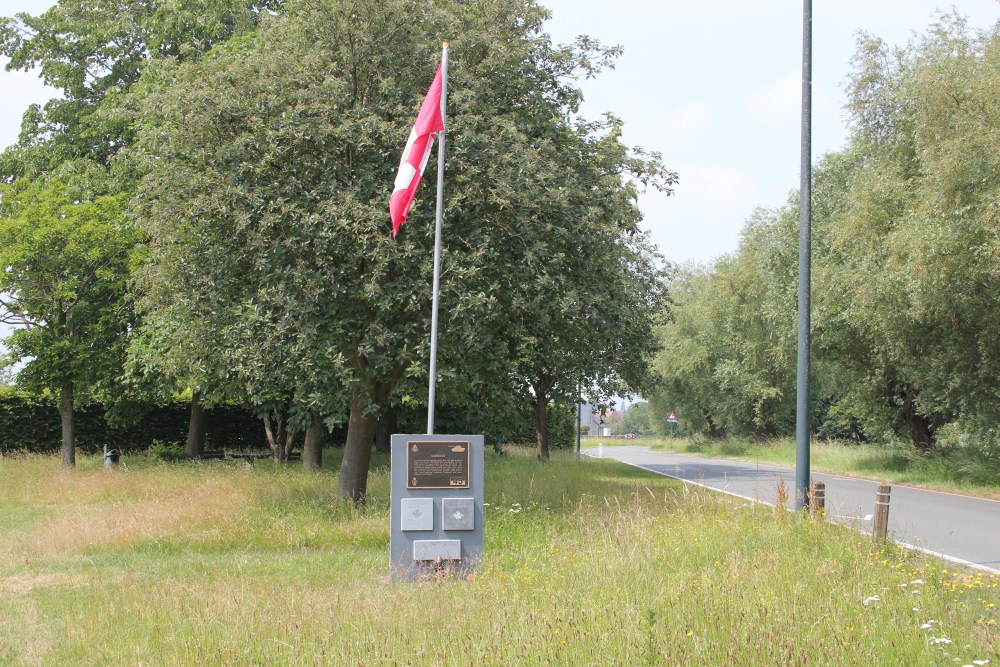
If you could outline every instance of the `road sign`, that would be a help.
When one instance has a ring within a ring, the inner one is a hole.
[[[668,416],[667,418],[667,422],[673,424],[678,423],[678,420],[674,411],[671,411]]]

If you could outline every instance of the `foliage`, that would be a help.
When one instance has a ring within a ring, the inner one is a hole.
[[[51,177],[18,180],[0,186],[0,323],[20,326],[8,335],[5,364],[25,363],[16,376],[19,385],[37,391],[50,390],[59,394],[62,421],[64,466],[74,465],[73,404],[95,397],[110,400],[124,354],[124,336],[131,322],[131,312],[124,298],[130,271],[130,254],[139,235],[124,213],[127,196],[107,180],[104,168],[82,160],[64,163]]]
[[[62,93],[43,106],[33,105],[24,113],[19,143],[0,158],[0,172],[5,178],[36,177],[69,159],[85,158],[108,166],[120,150],[131,143],[133,137],[130,110],[122,106],[121,92],[129,89],[138,80],[148,60],[159,57],[194,58],[231,36],[252,29],[264,14],[280,10],[285,0],[197,0],[180,3],[163,0],[61,0],[37,17],[23,12],[0,20],[0,51],[10,59],[6,69],[27,71],[37,67],[44,82]]]
[[[294,4],[283,17],[263,20],[257,33],[222,44],[196,63],[164,60],[148,70],[140,87],[144,116],[135,157],[146,171],[138,215],[151,239],[150,258],[137,277],[152,361],[204,388],[210,400],[238,390],[259,410],[288,405],[298,425],[350,423],[340,486],[354,500],[363,499],[375,419],[383,409],[408,397],[423,398],[428,350],[430,283],[433,237],[429,197],[419,198],[398,241],[387,235],[386,199],[398,155],[437,58],[437,34],[453,34],[448,129],[449,160],[442,312],[440,395],[446,403],[472,405],[486,390],[499,404],[537,372],[518,364],[530,354],[569,360],[571,345],[589,344],[632,379],[643,374],[646,339],[633,351],[631,345],[657,303],[658,275],[642,236],[635,234],[635,188],[624,174],[655,184],[672,177],[656,161],[621,146],[617,121],[572,122],[580,96],[568,77],[595,72],[612,54],[588,39],[572,47],[554,47],[542,31],[545,10],[523,2],[429,3],[404,0],[382,3],[346,2]],[[599,324],[566,314],[594,300],[597,285],[615,290],[633,310],[614,308]],[[547,368],[542,407],[581,379],[563,360]],[[591,235],[606,259],[601,265],[574,261],[580,235]]]
[[[153,460],[167,462],[178,462],[186,460],[185,443],[181,441],[169,441],[157,439],[153,441],[147,453]]]
[[[1000,357],[998,319],[1000,284],[1000,217],[1000,24],[981,34],[972,33],[958,15],[942,15],[925,35],[915,37],[905,48],[891,49],[877,38],[861,36],[849,87],[852,134],[847,149],[825,157],[815,172],[813,196],[813,430],[824,436],[891,442],[905,434],[922,453],[934,451],[942,428],[987,435],[1000,419]],[[655,366],[667,380],[664,391],[651,399],[659,411],[676,408],[682,426],[706,424],[712,433],[779,435],[788,433],[793,415],[795,338],[795,198],[782,210],[755,214],[747,224],[737,253],[708,268],[689,270],[671,285],[674,304],[660,335],[666,349]]]
[[[691,267],[670,282],[671,308],[667,320],[658,331],[664,346],[656,362],[656,369],[665,380],[664,388],[654,400],[661,408],[655,420],[664,421],[667,409],[676,411],[681,428],[691,432],[773,435],[786,433],[793,429],[796,318],[794,309],[797,279],[796,206],[794,201],[779,210],[758,209],[745,226],[736,255],[719,260],[710,271]]]
[[[654,430],[650,420],[650,405],[646,402],[638,402],[629,406],[621,423],[613,429],[612,434],[616,435],[629,434],[634,434],[644,436],[653,434]]]
[[[170,442],[184,440],[189,406],[186,401],[177,400],[157,405],[146,406],[140,420],[128,425],[109,423],[105,405],[98,403],[82,404],[75,413],[77,444],[81,452],[88,453],[100,452],[104,445],[130,453],[146,450],[156,440]],[[50,395],[40,396],[14,390],[0,391],[0,453],[24,452],[47,453],[59,448],[60,432],[59,416],[56,411],[57,400]],[[207,410],[207,439],[210,447],[217,449],[258,449],[266,446],[261,421],[246,409],[233,406],[215,406]],[[332,437],[342,442],[344,434],[341,430]]]

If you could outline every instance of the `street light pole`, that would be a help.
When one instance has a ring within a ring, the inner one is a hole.
[[[809,384],[810,366],[811,212],[811,109],[812,75],[812,0],[803,0],[802,100],[800,183],[800,233],[799,256],[796,423],[796,485],[795,510],[807,509],[810,483],[810,423],[809,414],[810,392]]]

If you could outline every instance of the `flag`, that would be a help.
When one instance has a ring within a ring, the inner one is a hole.
[[[442,70],[440,65],[421,107],[403,152],[390,201],[389,208],[392,221],[392,237],[396,237],[400,228],[405,221],[426,164],[429,158],[435,133],[445,130],[441,110],[442,82]]]

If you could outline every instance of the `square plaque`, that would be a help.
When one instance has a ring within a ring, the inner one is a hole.
[[[413,557],[414,561],[431,561],[439,558],[442,560],[461,560],[461,542],[458,540],[416,540],[413,544]]]
[[[402,531],[429,531],[433,529],[434,502],[432,498],[405,498],[400,501],[400,526]]]
[[[442,498],[442,527],[444,531],[474,530],[475,526],[474,517],[474,498]]]

